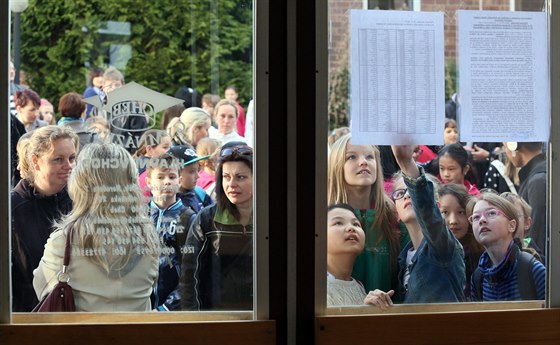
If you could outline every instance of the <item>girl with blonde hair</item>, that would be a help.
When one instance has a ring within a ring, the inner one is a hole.
[[[383,172],[378,148],[373,145],[354,145],[350,143],[351,133],[341,137],[333,144],[328,163],[328,205],[346,203],[353,207],[357,216],[361,223],[366,235],[365,249],[356,259],[352,276],[363,283],[367,291],[378,289],[390,290],[396,288],[398,268],[397,260],[401,247],[408,242],[408,235],[404,227],[400,228],[395,215],[394,205],[384,192],[383,185]]]
[[[138,174],[134,160],[124,148],[110,143],[97,144],[93,143],[84,148],[70,179],[68,188],[74,207],[72,211],[55,224],[55,230],[49,237],[40,264],[34,272],[33,286],[40,299],[51,291],[58,281],[57,274],[62,266],[67,235],[71,238],[72,251],[68,272],[74,292],[76,311],[151,311],[150,295],[158,274],[159,241],[153,225],[142,202],[141,191],[136,182]]]
[[[171,119],[167,127],[167,130],[172,139],[174,145],[190,145],[195,148],[202,137],[203,138],[208,137],[208,130],[211,125],[211,117],[204,109],[196,107],[190,107],[183,111],[180,117]]]
[[[217,139],[207,138],[203,138],[199,143],[196,152],[198,157],[201,157],[209,155],[209,158],[199,162],[201,168],[199,172],[199,177],[197,181],[197,185],[205,190],[211,197],[215,188],[215,177],[218,153],[221,146],[220,143]]]

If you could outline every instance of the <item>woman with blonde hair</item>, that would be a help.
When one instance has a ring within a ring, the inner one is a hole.
[[[373,145],[354,145],[350,143],[351,137],[350,133],[341,137],[333,144],[328,163],[328,204],[346,203],[353,207],[357,216],[361,223],[366,235],[365,249],[356,259],[352,276],[363,283],[367,291],[378,289],[386,291],[396,288],[398,268],[397,261],[400,250],[409,240],[408,235],[404,227],[400,228],[395,213],[394,205],[384,192],[383,185],[383,172],[378,148]]]
[[[141,190],[137,184],[138,173],[134,160],[124,148],[115,144],[107,143],[99,144],[95,143],[87,146],[80,155],[68,184],[69,193],[74,204],[74,209],[55,224],[55,230],[50,236],[45,247],[43,257],[34,273],[33,285],[39,299],[48,294],[58,282],[57,275],[62,266],[67,236],[70,236],[72,249],[68,273],[74,293],[76,311],[151,311],[150,295],[158,274],[159,241],[153,225],[142,202]]]
[[[183,111],[180,117],[171,119],[171,120],[167,126],[167,130],[171,137],[174,145],[190,145],[196,149],[199,140],[208,136],[208,130],[211,125],[211,116],[206,111],[201,108],[195,107],[190,107]]]
[[[22,137],[17,147],[19,156],[18,167],[22,178],[11,192],[12,238],[12,281],[13,311],[18,312],[31,311],[38,302],[32,287],[33,269],[38,265],[43,252],[44,246],[52,230],[52,223],[61,216],[69,212],[72,208],[72,203],[66,189],[67,182],[73,168],[79,145],[79,140],[76,134],[69,128],[50,125],[38,129]]]

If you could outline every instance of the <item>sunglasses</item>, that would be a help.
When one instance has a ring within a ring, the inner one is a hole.
[[[234,147],[223,149],[220,153],[220,158],[222,158],[234,155],[241,156],[250,156],[253,154],[253,150],[249,147],[245,146],[237,146],[239,147]]]

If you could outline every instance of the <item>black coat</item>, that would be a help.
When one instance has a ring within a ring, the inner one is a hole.
[[[182,274],[180,280],[181,307],[186,310],[252,310],[253,290],[253,229],[252,225],[243,226],[230,217],[224,217],[220,220],[216,219],[217,205],[215,204],[201,210],[195,219],[188,233],[183,256]]]
[[[33,286],[33,270],[38,266],[43,254],[45,245],[52,230],[53,221],[59,219],[61,215],[67,214],[72,208],[72,203],[66,189],[54,195],[46,197],[36,193],[34,188],[30,186],[28,180],[21,180],[11,192],[12,213],[12,280],[13,312],[30,312],[38,302]]]

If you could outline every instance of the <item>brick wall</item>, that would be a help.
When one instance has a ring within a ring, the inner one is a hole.
[[[364,4],[364,0],[328,0],[329,26],[329,74],[332,75],[338,71],[343,65],[347,64],[348,44],[348,9],[363,9]],[[510,0],[421,0],[421,10],[427,12],[440,11],[445,13],[444,19],[445,55],[445,59],[455,59],[456,55],[456,9],[479,10],[482,3],[482,10],[510,10]],[[533,11],[541,11],[543,4],[543,0],[516,0],[516,10]]]

